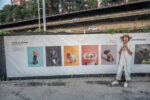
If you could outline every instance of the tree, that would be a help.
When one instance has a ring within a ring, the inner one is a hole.
[[[9,5],[5,6],[3,10],[0,10],[0,23],[7,22],[15,21],[19,19],[19,20],[21,19],[34,18],[38,16],[38,9],[37,0],[28,1],[24,0],[23,0],[20,6],[16,5]],[[96,0],[46,0],[46,14],[49,15],[53,15],[59,13],[65,13],[73,11],[76,11],[89,8],[96,8],[97,6]],[[42,8],[42,0],[38,0],[40,1],[40,8]],[[42,14],[42,10],[40,10],[41,16]],[[109,0],[103,0],[106,1],[111,1]]]
[[[4,22],[5,21],[4,17],[5,19],[4,12],[3,10],[2,10],[0,10],[0,24]]]
[[[88,5],[90,9],[92,8],[96,8],[97,7],[97,3],[96,0],[88,0]]]
[[[12,6],[8,5],[4,7],[3,10],[3,17],[5,18],[4,21],[4,22],[8,22],[13,21],[13,18],[12,13],[15,6]],[[8,12],[9,12],[9,13],[8,14]]]
[[[85,8],[84,4],[85,6],[86,2],[85,0],[74,0],[72,4],[72,10],[75,11],[84,9]]]
[[[53,15],[59,12],[59,6],[58,8],[59,2],[59,0],[46,0],[46,11],[47,15]]]
[[[27,18],[36,18],[34,17],[38,16],[38,12],[37,14],[38,10],[38,9],[37,5],[38,7],[37,2],[36,0],[31,0],[33,1],[23,1],[21,5],[21,6],[24,7],[23,11],[26,19]],[[41,3],[40,2],[40,4],[41,4]]]
[[[103,0],[102,4],[105,6],[109,5],[113,0]]]
[[[23,7],[15,5],[13,5],[14,7],[12,9],[12,17],[13,21],[16,21],[18,19],[23,19],[23,12],[22,11]]]

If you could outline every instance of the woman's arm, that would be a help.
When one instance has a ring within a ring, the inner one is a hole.
[[[121,47],[119,51],[120,56],[121,55],[123,47]]]
[[[125,47],[128,52],[130,56],[131,54],[132,56],[132,51],[126,46]]]

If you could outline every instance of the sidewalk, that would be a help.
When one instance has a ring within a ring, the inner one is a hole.
[[[24,80],[20,80],[6,81],[0,82],[0,100],[150,100],[150,77],[132,77],[132,81],[129,83],[129,87],[127,88],[122,88],[123,84],[117,85],[119,86],[113,86],[115,87],[110,86],[111,82],[114,80],[114,77],[106,77],[102,78],[94,77],[90,77],[88,78],[78,78],[58,79],[42,79]]]

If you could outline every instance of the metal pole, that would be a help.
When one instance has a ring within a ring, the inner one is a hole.
[[[44,32],[46,32],[46,17],[45,4],[45,0],[43,0],[43,22]]]
[[[40,9],[39,0],[38,0],[37,4],[38,2],[38,14],[39,26],[39,33],[41,29],[41,28],[40,15]]]
[[[12,0],[11,1],[11,5],[13,5],[12,2]]]

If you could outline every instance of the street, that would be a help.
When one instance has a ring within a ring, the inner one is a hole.
[[[20,80],[4,81],[0,82],[0,100],[150,100],[150,78],[148,77],[132,77],[132,81],[129,83],[129,87],[128,88],[124,88],[122,83],[117,86],[113,86],[113,88],[110,84],[114,79],[114,77],[83,77],[81,78],[75,78],[55,79],[38,79]]]

